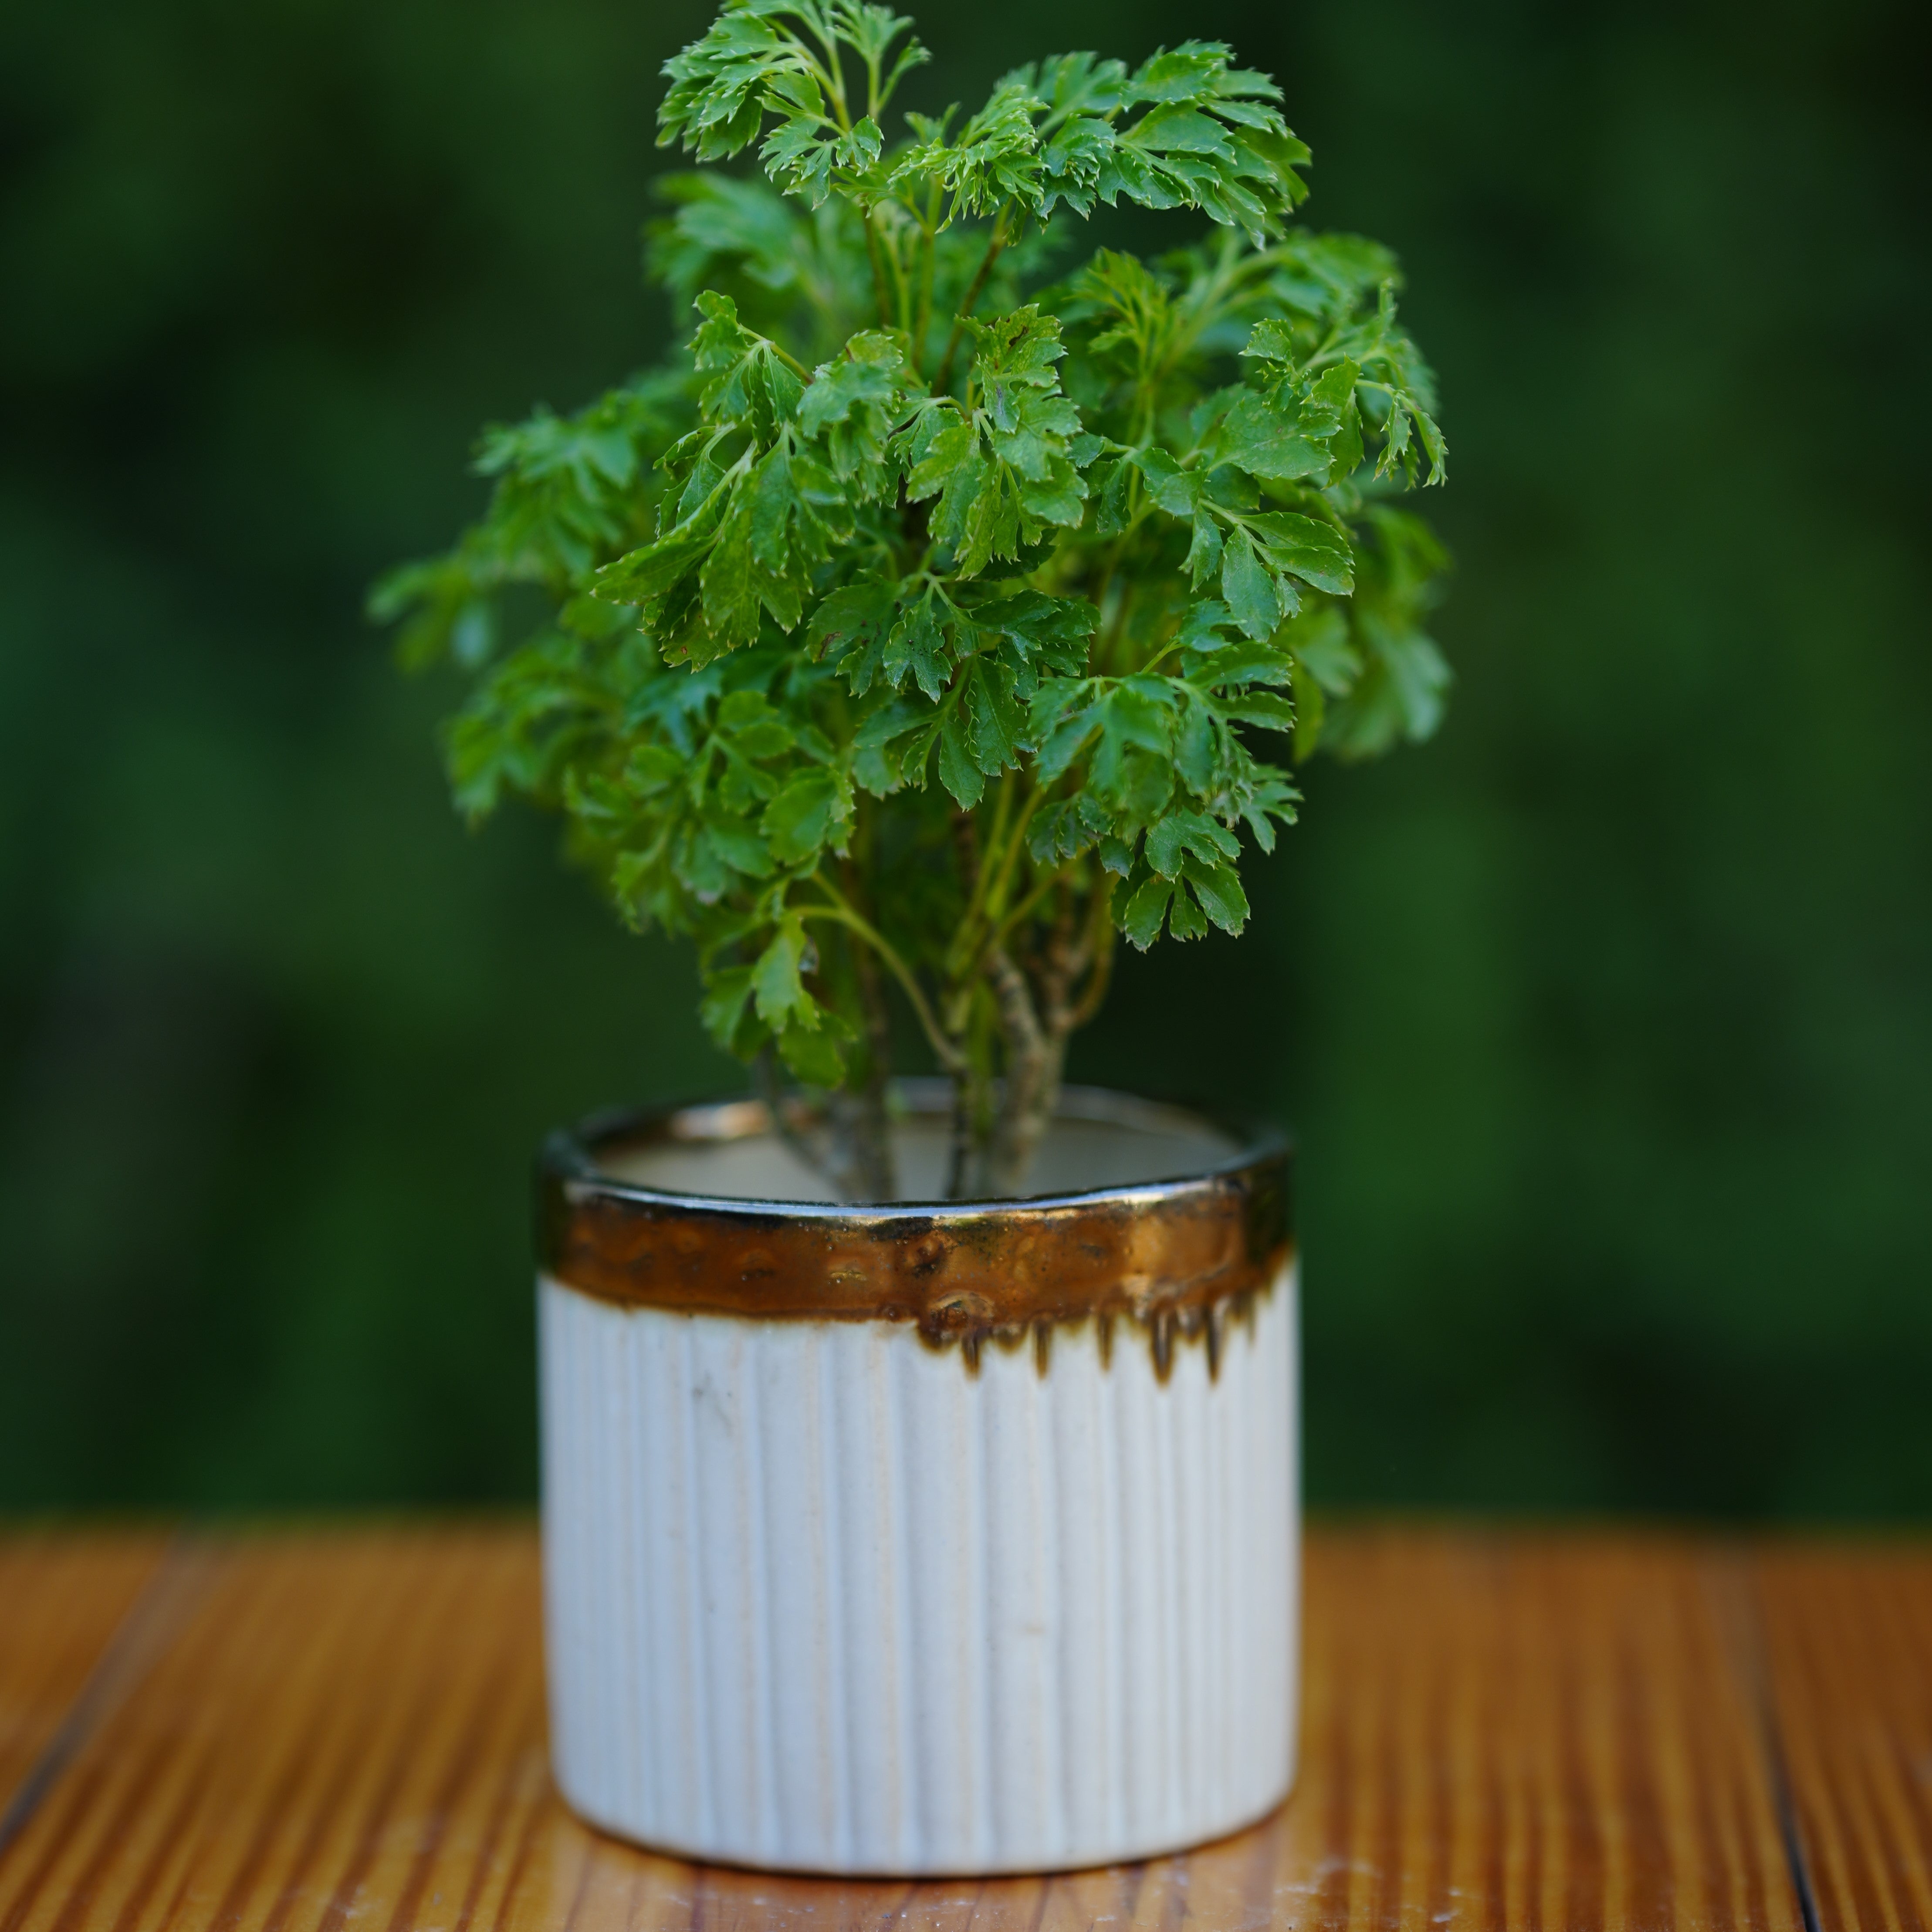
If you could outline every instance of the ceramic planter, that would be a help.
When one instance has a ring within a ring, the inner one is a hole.
[[[602,1120],[549,1144],[540,1172],[544,1543],[553,1760],[562,1794],[591,1822],[694,1858],[815,1872],[916,1875],[1063,1868],[1141,1857],[1219,1836],[1267,1813],[1292,1781],[1297,1642],[1296,1304],[1286,1148],[1275,1138],[1234,1139],[1190,1114],[1076,1090],[1040,1154],[1038,1198],[972,1204],[839,1207],[770,1133],[766,1109],[752,1102]],[[936,1191],[944,1135],[940,1096],[915,1090],[897,1149],[908,1192]]]

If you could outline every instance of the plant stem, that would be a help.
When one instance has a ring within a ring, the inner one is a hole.
[[[980,903],[984,875],[976,819],[971,812],[956,808],[952,820],[956,862],[962,887],[967,898],[969,920]],[[955,966],[955,976],[958,976],[959,968]]]
[[[1006,895],[1030,820],[1046,797],[1042,789],[1030,787],[1014,822],[1008,830],[1014,776],[1010,772],[1004,777],[983,860],[976,851],[972,861],[973,886],[968,909],[961,922],[948,960],[948,970],[956,979],[969,978],[977,972],[988,941],[980,934],[982,926],[992,926],[995,940],[1003,938],[1015,921],[1000,918]]]
[[[914,374],[917,377],[922,371],[927,339],[931,330],[937,245],[933,212],[930,209],[921,219],[922,236],[919,296],[912,342]]]
[[[946,1198],[958,1199],[977,1196],[990,1191],[989,1144],[995,1124],[990,1117],[992,1020],[983,980],[964,988],[965,1010],[961,1029],[965,1047],[963,1070],[955,1073],[952,1147]]]
[[[988,950],[1004,946],[1010,937],[1054,887],[1064,882],[1064,874],[1052,874],[1040,880],[1009,915],[999,922],[988,943]]]
[[[828,35],[815,21],[807,20],[814,37],[824,51],[826,59],[821,64],[807,52],[805,57],[815,69],[834,107],[835,115],[842,132],[849,133],[852,124],[847,100],[842,57],[836,36]],[[803,46],[794,34],[790,37],[803,52]]]
[[[899,327],[910,339],[913,323],[913,283],[907,269],[899,241],[888,232],[884,238],[895,288]]]
[[[988,971],[996,994],[1006,1052],[1005,1088],[990,1151],[990,1180],[995,1192],[1016,1194],[1024,1184],[1028,1168],[1057,1107],[1066,1035],[1063,1028],[1044,1026],[1025,976],[1001,946],[994,946],[988,955]]]
[[[1100,663],[1119,670],[1120,645],[1125,634],[1127,617],[1135,599],[1136,584],[1131,578],[1124,585],[1109,617],[1107,630],[1097,643],[1095,655]]]
[[[987,854],[998,854],[1011,802],[1012,788],[1012,775],[1010,771],[1001,777],[995,806],[994,820],[986,839]],[[980,863],[976,853],[973,887],[965,917],[962,922],[962,934],[970,931],[985,904],[987,890],[994,875],[992,865]]]
[[[847,904],[829,882],[820,878],[812,881],[832,897],[832,904],[800,908],[801,917],[830,919],[848,927],[873,949],[901,985],[940,1064],[950,1072],[958,1072],[964,1064],[959,1052],[939,1026],[916,980],[896,950],[875,928]]]
[[[986,901],[992,916],[998,917],[1032,819],[1046,798],[1045,789],[1036,785],[1030,788],[1008,838],[1004,851],[1000,856],[998,874]]]
[[[861,212],[868,261],[872,273],[880,325],[889,330],[892,326],[891,306],[876,232],[870,208]]]
[[[1088,983],[1080,999],[1067,1016],[1067,1030],[1070,1033],[1090,1022],[1103,1004],[1110,982],[1112,968],[1116,950],[1117,934],[1108,911],[1112,889],[1110,880],[1104,874],[1094,891],[1090,911],[1090,929],[1087,944],[1093,958]]]
[[[968,1196],[974,1143],[974,1121],[975,1098],[974,1084],[969,1072],[962,1072],[954,1075],[948,1174],[945,1192],[946,1199],[959,1200]]]
[[[934,394],[949,394],[953,368],[966,322],[1006,242],[1008,208],[1004,206],[996,217],[988,245],[958,310],[933,387]]]
[[[868,1198],[891,1200],[898,1192],[887,1102],[892,1061],[890,1016],[874,951],[848,930],[848,946],[865,1025],[866,1060],[864,1086],[854,1100],[850,1136],[853,1166]],[[853,900],[860,897],[854,866],[846,867],[847,889]]]
[[[838,1177],[830,1171],[823,1154],[795,1124],[778,1072],[775,1051],[770,1043],[760,1050],[754,1063],[755,1085],[766,1106],[772,1129],[783,1145],[804,1166],[838,1186]]]

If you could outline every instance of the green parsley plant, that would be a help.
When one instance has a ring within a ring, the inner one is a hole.
[[[570,846],[630,922],[695,940],[711,1036],[757,1068],[785,1130],[850,1198],[893,1196],[887,1102],[895,1034],[916,1034],[956,1088],[951,1196],[1016,1192],[1054,1107],[1069,1036],[1100,1007],[1116,946],[1240,932],[1250,914],[1239,862],[1296,817],[1294,767],[1320,749],[1358,758],[1433,730],[1448,672],[1422,626],[1445,556],[1402,495],[1444,473],[1430,370],[1396,319],[1395,260],[1377,243],[1296,224],[1308,152],[1283,122],[1273,82],[1198,41],[1126,65],[1076,53],[1017,68],[974,116],[910,114],[889,140],[886,108],[926,51],[886,8],[843,0],[730,0],[706,34],[668,63],[660,137],[720,163],[756,146],[770,183],[709,170],[673,176],[649,241],[650,268],[697,321],[686,350],[580,411],[486,432],[476,466],[495,484],[487,512],[446,555],[392,572],[371,600],[412,667],[452,660],[472,684],[446,738],[455,799],[473,820],[516,796],[562,814]],[[1100,202],[1206,215],[1207,236],[1150,261],[1104,250],[1066,273],[1070,235]]]

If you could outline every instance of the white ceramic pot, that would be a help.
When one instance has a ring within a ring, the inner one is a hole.
[[[1109,1863],[1198,1844],[1259,1818],[1283,1798],[1293,1778],[1297,1654],[1296,1302],[1282,1146],[1234,1142],[1189,1115],[1074,1091],[1038,1165],[1038,1200],[842,1208],[774,1139],[754,1102],[610,1121],[550,1144],[541,1183],[544,1542],[553,1761],[563,1796],[592,1823],[696,1858],[830,1874],[965,1874]],[[940,1158],[941,1124],[913,1118],[897,1150],[914,1187]]]

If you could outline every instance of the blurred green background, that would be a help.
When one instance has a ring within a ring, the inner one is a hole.
[[[1317,1502],[1872,1519],[1932,1514],[1932,657],[1928,650],[1928,152],[1924,10],[1897,3],[1605,4],[1603,0],[986,0],[920,21],[938,58],[920,97],[969,98],[1016,60],[1072,44],[1137,58],[1163,40],[1218,34],[1278,76],[1316,160],[1312,219],[1389,240],[1412,275],[1406,311],[1442,373],[1454,480],[1432,503],[1460,566],[1438,632],[1460,679],[1438,741],[1378,767],[1312,770],[1305,822],[1256,883],[1252,934],[1132,962],[1078,1075],[1275,1111],[1303,1139],[1309,1490]],[[0,1506],[336,1504],[529,1498],[536,1475],[526,1161],[543,1129],[596,1104],[736,1084],[695,1034],[686,959],[620,934],[529,818],[467,836],[447,809],[431,740],[448,689],[401,681],[358,613],[380,566],[440,545],[481,500],[466,454],[482,422],[576,403],[658,350],[671,320],[638,275],[660,62],[708,16],[692,0],[72,0],[0,16]]]

